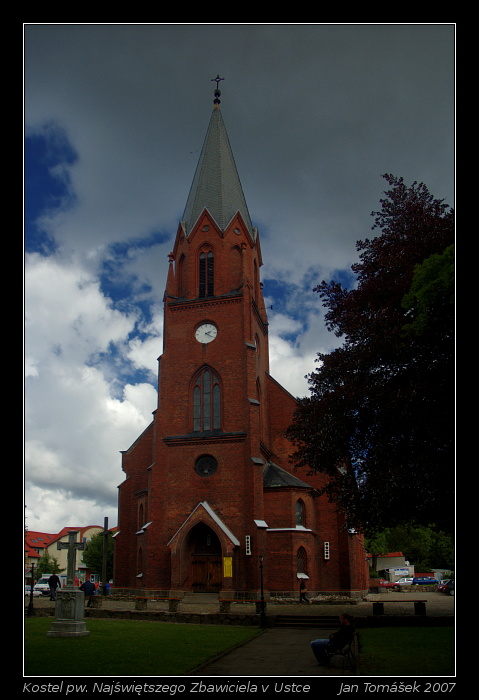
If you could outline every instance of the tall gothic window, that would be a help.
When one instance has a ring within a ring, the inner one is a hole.
[[[221,425],[221,392],[219,380],[216,374],[206,367],[198,376],[194,385],[193,392],[193,431],[206,431],[220,429]]]
[[[201,252],[199,260],[199,296],[201,297],[214,296],[214,256],[212,251],[206,252]]]
[[[300,547],[297,551],[297,558],[296,556],[297,563],[297,573],[307,573],[308,566],[307,559],[307,554],[304,548]]]
[[[295,519],[296,525],[300,525],[304,526],[305,524],[305,510],[303,501],[300,499],[296,502],[295,509]]]

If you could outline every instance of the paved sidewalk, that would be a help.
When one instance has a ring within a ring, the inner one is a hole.
[[[333,658],[331,668],[319,667],[309,645],[314,638],[328,638],[333,630],[295,629],[270,628],[253,640],[194,671],[187,675],[194,676],[216,676],[239,677],[250,676],[254,677],[269,676],[284,677],[297,676],[301,677],[322,676],[350,676],[354,674],[349,668],[345,659],[338,657]]]
[[[189,674],[193,676],[276,676],[283,677],[350,676],[355,675],[343,657],[333,657],[330,669],[318,666],[310,647],[310,642],[317,638],[326,638],[339,627],[339,619],[338,625],[332,630],[318,629],[269,628],[262,634],[239,648],[227,653],[218,659]],[[372,615],[372,601],[390,601],[386,607],[386,615],[414,617],[414,606],[410,601],[420,598],[427,601],[427,616],[432,617],[454,617],[454,599],[437,592],[416,594],[408,593],[394,594],[390,593],[372,594],[356,605],[350,606],[325,605],[317,606],[283,605],[268,604],[268,613],[273,614],[307,614],[338,615],[345,611],[357,618],[364,618]]]

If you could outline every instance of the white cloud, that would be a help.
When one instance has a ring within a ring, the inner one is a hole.
[[[32,522],[27,523],[30,528],[53,531],[71,523],[72,514],[78,510],[77,501],[91,502],[94,512],[107,511],[116,522],[116,487],[121,480],[119,451],[127,448],[149,423],[156,404],[156,392],[152,384],[125,385],[121,399],[115,398],[118,392],[117,379],[114,374],[92,364],[97,353],[107,352],[111,344],[125,343],[134,325],[134,317],[111,308],[111,303],[101,293],[98,283],[78,265],[62,263],[54,258],[45,259],[35,255],[27,258],[25,282],[29,302],[26,324],[26,352],[28,356],[26,385],[25,428],[26,435],[25,452],[26,503]],[[58,506],[53,511],[43,508],[48,488],[52,489]],[[80,522],[92,520],[89,512],[84,512]]]

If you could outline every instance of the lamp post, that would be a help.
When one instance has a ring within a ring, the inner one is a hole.
[[[102,592],[103,596],[106,596],[107,590],[106,586],[107,578],[106,580],[107,570],[107,561],[108,539],[108,533],[109,535],[108,526],[108,519],[106,516],[104,519],[103,544],[102,569]]]
[[[28,607],[27,612],[27,616],[33,616],[34,614],[33,597],[34,575],[34,568],[35,564],[33,562],[31,565],[31,577],[30,594],[30,598]]]
[[[264,601],[263,578],[263,555],[259,555],[260,566],[260,608],[260,616],[259,614],[260,622],[260,627],[265,627],[265,608]]]

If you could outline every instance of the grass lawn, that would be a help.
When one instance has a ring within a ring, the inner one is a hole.
[[[360,652],[359,656],[360,674],[366,676],[384,675],[411,676],[415,675],[434,676],[442,676],[455,675],[455,631],[452,627],[435,627],[393,628],[369,629],[363,628],[359,630],[359,638]]]
[[[65,676],[162,675],[182,675],[222,652],[248,640],[261,633],[258,627],[237,627],[181,624],[141,621],[89,619],[87,625],[90,635],[68,639],[45,636],[51,627],[52,618],[33,618],[25,618],[25,674],[31,676],[55,676],[60,674]]]

